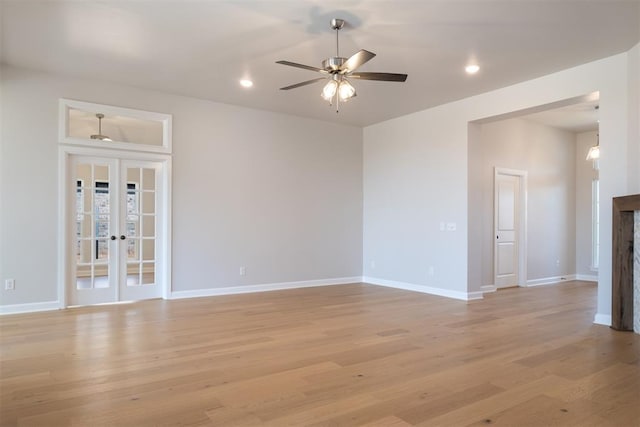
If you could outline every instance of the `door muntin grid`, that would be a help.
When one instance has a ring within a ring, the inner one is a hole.
[[[124,175],[126,179],[128,188],[127,193],[126,211],[124,217],[127,243],[126,258],[127,271],[126,286],[142,286],[155,284],[157,213],[157,204],[156,183],[157,175],[155,169],[135,166],[126,166]]]
[[[79,162],[76,166],[76,201],[75,224],[76,228],[75,263],[76,289],[81,290],[105,288],[111,287],[109,275],[111,270],[110,261],[110,232],[114,218],[112,210],[113,196],[109,189],[101,184],[109,181],[112,173],[111,165],[91,162]]]

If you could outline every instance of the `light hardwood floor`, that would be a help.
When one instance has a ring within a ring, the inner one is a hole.
[[[596,297],[596,285],[584,282],[570,282],[555,286],[503,290],[469,303],[395,289],[359,284],[175,301],[156,300],[123,305],[77,308],[63,311],[1,317],[0,425],[106,425],[129,426],[158,425],[336,425],[400,426],[415,425],[461,426],[472,425],[523,426],[640,426],[640,336],[592,324]]]

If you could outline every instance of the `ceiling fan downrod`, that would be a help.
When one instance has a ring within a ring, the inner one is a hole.
[[[331,28],[335,30],[336,30],[336,57],[339,57],[339,30],[343,28],[345,23],[345,21],[341,19],[337,18],[335,18],[331,20]]]

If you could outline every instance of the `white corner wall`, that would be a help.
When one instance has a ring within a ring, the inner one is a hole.
[[[16,289],[10,292],[0,288],[0,306],[25,304],[33,309],[54,307],[57,299],[58,231],[58,98],[66,98],[164,113],[173,114],[173,292],[217,293],[222,288],[238,291],[266,284],[334,282],[361,276],[362,254],[362,132],[360,128],[272,113],[117,85],[62,77],[10,67],[2,67],[1,91],[2,127],[0,135],[0,279],[15,278]],[[246,267],[246,276],[239,276],[240,266]],[[325,137],[340,134],[340,138]]]
[[[403,282],[419,288],[438,288],[445,292],[452,291],[474,296],[481,292],[480,274],[469,272],[467,261],[478,264],[468,249],[479,248],[478,235],[468,235],[468,223],[477,214],[477,206],[469,205],[468,166],[468,140],[478,133],[469,123],[596,92],[600,92],[600,140],[603,156],[600,163],[602,204],[600,238],[602,245],[599,276],[597,320],[606,324],[611,312],[611,197],[626,194],[638,185],[632,181],[628,157],[637,148],[638,140],[632,133],[629,91],[630,54],[624,53],[560,72],[364,128],[364,222],[363,275],[379,278],[391,282]],[[439,231],[440,222],[456,223],[456,231]]]

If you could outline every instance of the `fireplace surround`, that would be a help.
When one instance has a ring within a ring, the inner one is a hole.
[[[640,194],[613,198],[612,237],[612,317],[611,328],[622,331],[634,331],[634,300],[639,300],[638,295],[634,296],[634,234],[636,211],[640,211]],[[640,271],[640,266],[636,265],[635,269]],[[640,241],[635,243],[640,246]],[[635,310],[640,310],[636,305]]]

